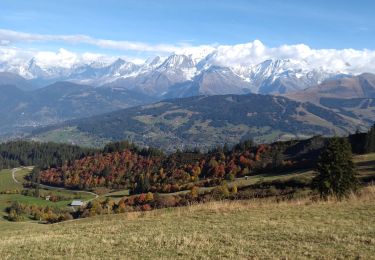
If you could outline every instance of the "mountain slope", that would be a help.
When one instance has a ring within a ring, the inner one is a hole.
[[[328,78],[335,77],[337,73],[321,70],[323,69],[313,69],[304,61],[299,61],[287,59],[279,59],[277,60],[267,60],[256,65],[247,67],[239,66],[234,68],[235,72],[251,84],[253,93],[270,94],[282,94],[302,90],[308,87],[316,85]]]
[[[85,119],[75,120],[65,124],[42,130],[34,133],[34,137],[40,137],[51,131],[63,130],[69,127],[96,137],[116,140],[127,139],[141,145],[157,146],[166,150],[182,149],[188,147],[197,147],[205,149],[220,144],[228,143],[232,144],[237,142],[241,139],[254,138],[258,141],[273,141],[298,136],[310,136],[319,134],[330,135],[352,132],[359,128],[366,128],[367,124],[361,121],[312,104],[293,101],[283,97],[250,94],[244,95],[200,96],[181,99],[172,99],[150,105],[135,107]]]
[[[22,77],[17,74],[12,73],[8,72],[0,72],[0,85],[12,85],[16,86],[21,89],[26,91],[35,89],[36,87],[31,83]]]
[[[350,117],[355,118],[364,122],[371,123],[375,121],[375,74],[365,73],[360,75],[352,77],[344,77],[337,79],[328,80],[319,85],[307,89],[303,91],[287,94],[286,97],[303,102],[308,101],[330,109],[334,111]]]
[[[142,69],[137,76],[131,77],[123,77],[108,84],[105,86],[112,87],[117,87],[129,89],[145,94],[157,97],[162,97],[172,85],[190,80],[195,75],[196,71],[195,65],[192,59],[184,55],[172,55],[159,65],[155,66],[155,61],[153,61]]]
[[[375,121],[375,98],[359,98],[349,99],[327,98],[320,98],[320,104],[325,107],[342,114],[354,118],[356,118],[364,122],[371,124]]]
[[[58,82],[49,86],[32,91],[23,91],[14,86],[6,85],[0,86],[2,94],[0,98],[2,105],[0,112],[1,117],[0,122],[0,132],[5,133],[26,128],[31,128],[51,124],[55,124],[70,119],[90,116],[141,104],[145,102],[152,102],[153,100],[141,94],[122,89],[94,88],[89,86],[76,84],[67,82]]]
[[[312,102],[319,103],[321,98],[340,98],[344,99],[361,98],[375,98],[375,74],[368,73],[364,73],[358,76],[350,77],[343,77],[343,78],[327,80],[317,86],[313,86],[303,91],[288,94],[285,96],[301,101],[308,101]]]

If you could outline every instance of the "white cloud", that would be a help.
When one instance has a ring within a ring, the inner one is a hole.
[[[151,52],[174,52],[179,50],[182,46],[178,46],[166,44],[159,44],[153,45],[145,43],[140,42],[122,41],[118,41],[102,39],[98,39],[85,35],[58,35],[38,34],[34,34],[2,29],[0,29],[0,42],[3,43],[2,45],[13,43],[22,42],[63,42],[76,44],[81,43],[93,45],[98,47],[107,49],[124,50],[138,51]]]
[[[65,49],[60,49],[56,52],[37,50],[25,50],[12,47],[15,43],[22,42],[55,42],[79,44],[80,43],[87,44],[99,47],[103,49],[112,49],[121,50],[125,52],[130,51],[145,52],[151,55],[177,53],[187,54],[198,60],[211,53],[210,60],[213,64],[226,66],[247,65],[255,65],[268,59],[290,59],[296,64],[299,62],[308,68],[322,69],[337,72],[350,73],[375,72],[375,51],[366,49],[362,50],[348,49],[313,49],[304,44],[288,45],[284,45],[277,47],[267,47],[259,40],[255,40],[247,43],[231,45],[216,45],[218,44],[193,46],[184,44],[177,45],[165,44],[156,44],[154,45],[140,42],[120,41],[98,39],[84,35],[56,35],[34,34],[0,29],[0,61],[6,61],[15,64],[24,62],[34,56],[40,66],[58,66],[69,67],[82,62],[88,63],[99,60],[103,62],[108,62],[114,59],[115,57],[94,53],[77,53],[71,52]],[[143,61],[142,57],[133,57],[125,59],[139,63]]]
[[[37,62],[38,65],[42,67],[47,67],[59,64],[61,67],[68,68],[72,66],[78,62],[78,55],[61,48],[56,52],[48,52],[44,51],[38,52],[35,54],[35,58]]]
[[[267,49],[260,40],[255,40],[255,41],[243,44],[231,45],[224,45],[218,46],[215,53],[212,58],[214,61],[220,65],[250,65],[257,64],[267,59],[273,58],[267,53]]]
[[[16,65],[21,63],[25,61],[26,60],[31,58],[33,53],[28,51],[22,51],[16,48],[12,47],[7,47],[9,46],[4,47],[0,46],[0,62],[5,62],[11,65]]]
[[[312,49],[308,46],[304,44],[290,45],[284,45],[274,48],[267,47],[258,40],[249,43],[243,44],[219,46],[212,58],[212,62],[225,66],[244,65],[254,65],[268,59],[288,59],[302,62],[310,68],[321,69],[338,72],[349,73],[354,73],[371,72],[375,73],[375,51],[364,49],[366,50],[344,49],[339,50],[333,49]]]

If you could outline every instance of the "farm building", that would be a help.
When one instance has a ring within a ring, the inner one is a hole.
[[[80,200],[73,200],[70,205],[71,206],[83,206],[84,204],[84,202]]]

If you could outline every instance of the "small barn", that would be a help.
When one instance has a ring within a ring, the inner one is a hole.
[[[77,206],[77,207],[85,205],[84,204],[84,202],[80,200],[73,200],[70,204],[70,206]]]

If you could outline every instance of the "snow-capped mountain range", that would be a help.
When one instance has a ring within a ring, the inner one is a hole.
[[[215,61],[215,51],[209,53],[189,54],[173,54],[168,57],[155,57],[147,60],[142,64],[136,64],[120,58],[112,62],[100,61],[100,60],[85,64],[79,63],[68,68],[60,66],[48,67],[39,65],[35,58],[17,66],[4,63],[0,64],[0,71],[16,73],[38,86],[43,86],[58,81],[67,81],[100,87],[122,88],[157,97],[183,97],[201,94],[209,95],[218,94],[242,94],[246,93],[281,94],[302,90],[318,84],[327,79],[342,76],[341,71],[330,71],[314,67],[304,61],[288,59],[266,60],[258,64],[225,66]]]

